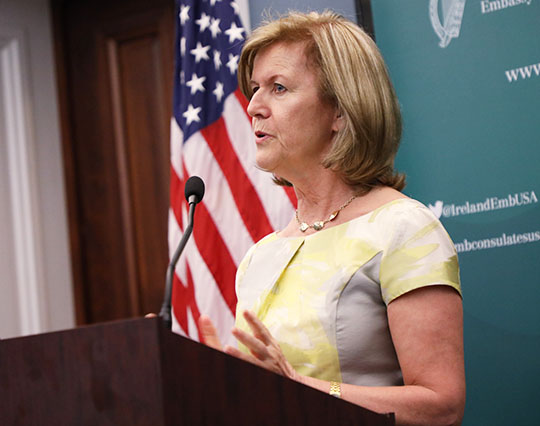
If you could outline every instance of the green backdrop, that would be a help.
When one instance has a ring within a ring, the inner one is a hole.
[[[439,216],[455,243],[459,253],[465,313],[465,356],[468,393],[464,425],[539,425],[540,383],[540,170],[540,0],[411,0],[407,1],[373,0],[372,5],[376,39],[387,63],[399,97],[404,118],[404,135],[396,166],[408,175],[407,194],[425,203]]]

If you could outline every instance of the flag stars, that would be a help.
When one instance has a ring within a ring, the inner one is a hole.
[[[236,40],[243,40],[243,38],[242,34],[245,30],[241,27],[238,27],[235,22],[232,22],[231,26],[227,31],[226,29],[225,34],[229,36],[229,43],[232,43],[231,44]]]
[[[186,5],[181,5],[180,8],[179,18],[180,18],[181,25],[184,25],[189,19],[190,18],[189,15],[190,6]]]
[[[221,101],[224,95],[224,87],[223,83],[219,82],[217,82],[216,85],[216,87],[212,93],[216,96],[218,102],[222,102]]]
[[[206,79],[206,77],[204,76],[199,77],[194,73],[193,72],[191,80],[186,83],[187,86],[190,87],[190,91],[191,95],[192,95],[196,94],[198,90],[199,91],[204,92],[205,90],[203,83]]]
[[[210,49],[210,45],[206,46],[202,46],[201,42],[197,42],[197,44],[196,48],[191,50],[190,53],[195,56],[195,63],[198,63],[202,60],[200,59],[209,60],[208,51]]]
[[[219,26],[220,24],[220,19],[214,18],[211,19],[210,31],[214,39],[216,38],[218,34],[222,32]]]
[[[200,119],[199,114],[201,110],[201,107],[196,107],[196,108],[191,104],[190,103],[187,110],[182,114],[186,121],[187,126],[188,126],[193,122],[200,122]]]
[[[238,5],[236,1],[231,1],[230,6],[233,8],[234,12],[236,15],[240,15],[239,5]]]
[[[239,55],[235,55],[229,54],[229,59],[226,65],[229,69],[232,75],[233,74],[237,71],[238,65]]]
[[[179,28],[177,54],[180,60],[177,64],[181,68],[175,84],[181,104],[180,108],[176,110],[178,122],[183,123],[184,135],[189,135],[198,130],[200,126],[206,125],[206,121],[215,119],[214,115],[221,113],[226,98],[230,92],[229,86],[234,87],[240,55],[239,50],[247,33],[238,20],[240,9],[238,0],[225,2],[221,0],[203,0],[207,9],[204,11],[189,5],[180,5],[178,11],[178,24]],[[228,15],[220,19],[213,14],[218,12]],[[231,8],[224,7],[230,3]]]
[[[222,65],[220,53],[218,50],[214,50],[213,55],[213,60],[216,71],[218,71]]]
[[[210,27],[210,19],[211,17],[203,12],[200,19],[196,20],[195,22],[200,28],[200,32],[202,32],[206,30],[206,29]]]
[[[180,48],[181,56],[185,56],[186,48],[186,38],[184,37],[182,37],[180,41]]]

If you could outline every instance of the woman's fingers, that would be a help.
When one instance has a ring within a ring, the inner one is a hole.
[[[227,346],[225,352],[233,356],[252,363],[261,367],[290,378],[296,380],[297,373],[294,370],[283,354],[279,345],[275,342],[269,345],[265,345],[260,339],[239,329],[233,328],[232,333],[238,341],[244,344],[250,351],[251,355],[243,352],[235,348]],[[270,336],[272,340],[274,339]]]
[[[228,345],[224,347],[224,352],[230,355],[248,362],[258,364],[258,360],[254,357],[245,353],[234,347]]]
[[[213,348],[218,350],[222,350],[222,346],[218,336],[217,331],[210,318],[202,314],[199,319],[199,327],[204,343],[209,346]]]
[[[235,338],[240,342],[245,345],[256,358],[260,360],[264,360],[268,358],[268,352],[267,347],[258,337],[250,335],[242,330],[233,327],[232,333]]]
[[[254,356],[245,353],[234,347],[226,345],[223,351],[229,355],[230,355],[242,360],[258,366],[265,369],[275,372],[282,375],[281,371],[278,371],[266,362],[260,360]]]
[[[245,311],[244,316],[250,327],[253,335],[233,327],[232,334],[237,340],[248,348],[252,355],[248,354],[228,345],[223,349],[215,327],[209,317],[204,315],[200,316],[198,323],[202,339],[205,344],[217,350],[222,350],[226,353],[248,362],[255,364],[275,372],[292,378],[295,372],[286,360],[279,346],[263,323],[251,312]]]
[[[266,345],[271,345],[273,342],[273,337],[269,331],[264,325],[255,315],[255,314],[249,311],[244,311],[243,315],[246,320],[252,331],[254,336],[264,343]]]

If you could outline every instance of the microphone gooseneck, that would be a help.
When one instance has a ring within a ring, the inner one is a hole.
[[[192,232],[193,228],[195,207],[203,198],[205,191],[205,185],[201,178],[197,176],[192,176],[187,181],[185,185],[185,197],[189,204],[188,223],[179,244],[172,257],[167,270],[166,279],[164,299],[159,315],[165,324],[166,328],[171,329],[172,325],[171,308],[172,284],[175,268],[180,256],[183,251]]]

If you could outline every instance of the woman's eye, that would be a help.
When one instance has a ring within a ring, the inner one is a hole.
[[[254,93],[260,88],[256,86],[251,88],[252,92],[253,95]]]
[[[282,85],[278,83],[275,83],[274,86],[274,91],[277,93],[281,93],[286,91],[286,88]]]

